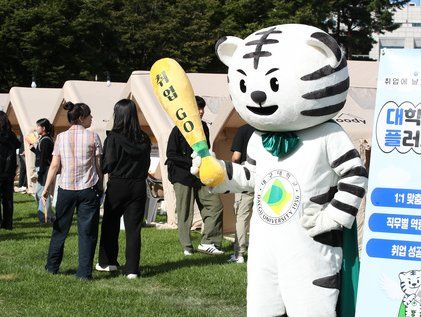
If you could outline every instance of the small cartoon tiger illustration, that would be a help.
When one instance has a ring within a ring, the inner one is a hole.
[[[400,282],[401,289],[404,294],[402,302],[405,307],[405,317],[421,317],[421,298],[417,293],[421,292],[421,270],[412,270],[407,272],[403,272],[399,274]]]

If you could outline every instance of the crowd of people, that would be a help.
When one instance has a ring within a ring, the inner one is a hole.
[[[101,227],[98,260],[95,269],[102,272],[117,271],[120,266],[118,262],[120,221],[122,216],[126,232],[125,263],[120,270],[129,279],[137,278],[140,274],[141,227],[144,219],[147,196],[146,181],[150,164],[151,142],[149,136],[140,128],[136,105],[130,99],[121,99],[114,107],[114,118],[112,130],[108,131],[103,146],[97,133],[89,129],[92,122],[91,110],[87,104],[67,102],[64,107],[70,127],[55,137],[54,127],[48,119],[43,118],[36,121],[36,139],[19,137],[13,132],[6,114],[0,110],[0,197],[2,204],[0,215],[0,228],[13,230],[13,191],[17,162],[19,161],[20,172],[17,192],[27,186],[24,160],[25,152],[23,142],[27,142],[29,148],[35,155],[36,174],[30,178],[36,182],[35,191],[39,223],[52,223],[52,231],[45,270],[53,275],[58,273],[63,257],[65,241],[71,226],[74,213],[77,212],[78,242],[78,267],[76,275],[79,279],[86,280],[92,279],[93,264],[98,237],[101,203],[104,209]],[[196,251],[213,255],[222,255],[223,221],[223,207],[219,194],[214,194],[195,176],[190,173],[192,149],[175,126],[168,139],[166,164],[168,168],[168,177],[174,188],[176,199],[176,211],[178,222],[178,236],[184,256],[191,256]],[[252,194],[236,194],[233,214],[236,218],[235,251],[228,261],[244,264],[244,256],[247,250],[247,234],[253,201]],[[242,163],[247,160],[246,152],[248,140],[254,131],[251,126],[245,125],[238,130],[231,148],[233,162]],[[199,208],[203,224],[201,241],[195,250],[190,237],[195,202]],[[202,97],[196,96],[200,118],[204,115],[206,103]],[[202,121],[209,148],[209,127]],[[105,194],[103,184],[104,174],[109,174]],[[57,203],[53,212],[52,197],[55,193]]]

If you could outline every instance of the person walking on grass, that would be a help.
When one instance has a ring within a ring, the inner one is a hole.
[[[5,112],[0,111],[0,198],[1,202],[0,211],[0,228],[12,230],[13,224],[13,191],[14,189],[13,184],[16,173],[17,160],[16,157],[16,151],[20,146],[21,144],[18,140],[15,134],[11,129],[11,125]]]
[[[104,213],[102,221],[98,263],[95,268],[99,271],[116,271],[119,265],[117,260],[119,247],[118,242],[120,227],[120,219],[123,215],[126,235],[125,264],[122,270],[123,274],[129,279],[136,279],[140,273],[139,268],[141,244],[140,232],[145,212],[146,194],[146,181],[150,164],[151,142],[147,134],[140,128],[136,106],[132,100],[124,99],[116,103],[114,110],[114,120],[113,127],[104,142],[103,161],[103,173],[109,175],[104,204]]]
[[[56,218],[53,224],[53,231],[51,237],[46,267],[48,273],[57,274],[63,257],[65,240],[71,226],[75,208],[77,212],[78,240],[78,266],[76,277],[83,280],[88,280],[92,278],[92,269],[94,256],[98,235],[100,200],[103,188],[102,181],[101,164],[102,147],[99,135],[87,129],[91,126],[92,120],[91,109],[85,104],[67,102],[64,107],[67,111],[67,118],[71,125],[68,130],[59,134],[56,140],[53,152],[53,158],[50,166],[42,195],[45,202],[54,188],[53,183],[59,169],[61,168],[61,175],[59,183],[56,211]]]
[[[213,255],[224,254],[220,249],[222,241],[222,216],[223,206],[218,194],[213,194],[209,193],[209,188],[202,184],[196,176],[191,174],[190,169],[192,165],[192,159],[191,155],[193,151],[177,127],[174,127],[169,137],[167,148],[167,153],[168,178],[174,187],[176,199],[176,210],[178,221],[178,227],[179,239],[185,256],[189,256],[193,254],[194,250],[192,244],[190,234],[194,210],[194,202],[197,202],[204,224],[203,236],[197,250],[201,252]],[[203,117],[206,104],[205,100],[201,96],[196,96],[196,100],[200,117]],[[209,135],[209,129],[206,123],[202,121],[203,127],[209,148],[210,148]]]
[[[44,190],[45,183],[49,167],[50,167],[54,145],[53,136],[54,138],[54,126],[50,123],[48,119],[43,118],[38,120],[36,123],[37,127],[36,129],[40,139],[35,143],[30,145],[31,151],[35,153],[36,158],[35,161],[35,165],[37,173],[37,181],[35,193],[35,197],[39,207],[40,204],[41,196]],[[52,223],[54,219],[54,215],[52,207],[51,197],[48,197],[44,208],[38,208],[38,217],[41,224],[45,222],[46,218],[48,222]],[[43,215],[45,211],[47,211],[47,215]]]
[[[235,193],[234,211],[236,225],[234,249],[235,253],[229,258],[229,262],[241,264],[245,262],[244,256],[247,251],[247,235],[249,228],[250,220],[252,212],[254,193]],[[233,152],[231,160],[234,163],[243,164],[248,159],[247,154],[247,148],[249,140],[255,130],[251,125],[245,124],[238,129],[232,143],[231,150]]]

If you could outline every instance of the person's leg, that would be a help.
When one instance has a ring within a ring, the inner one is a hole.
[[[183,249],[191,252],[193,251],[193,247],[191,242],[190,233],[193,215],[193,211],[194,195],[193,188],[183,185],[179,183],[175,183],[174,187],[176,199],[176,210],[178,222],[178,228],[179,238],[181,245]]]
[[[27,180],[25,160],[23,156],[21,155],[19,155],[19,182],[18,187],[27,187]]]
[[[99,214],[99,207],[100,209],[99,201],[100,199],[97,191],[93,188],[89,188],[83,190],[77,191],[78,204],[77,209],[78,237],[79,261],[78,269],[76,275],[78,278],[88,279],[92,278],[92,269],[95,250],[98,236]]]
[[[44,212],[45,208],[42,210],[40,210],[39,205],[44,187],[38,182],[37,182],[35,186],[35,199],[37,203],[37,214],[39,221],[41,224],[45,222],[44,219]]]
[[[126,249],[125,253],[126,261],[123,273],[127,275],[130,274],[139,274],[139,268],[141,245],[141,238],[140,233],[145,211],[146,195],[146,185],[144,181],[132,182],[132,194],[131,201],[127,206],[124,212],[124,222],[126,230]]]
[[[104,214],[102,220],[98,262],[101,267],[105,267],[111,265],[119,265],[117,260],[119,248],[118,241],[120,226],[120,219],[125,201],[119,196],[128,188],[121,188],[119,183],[112,180],[110,180],[107,185],[107,191],[104,203]]]
[[[4,210],[3,198],[4,184],[4,180],[2,179],[0,179],[0,228],[3,228],[3,218],[2,214]]]
[[[46,267],[47,270],[52,273],[57,273],[63,257],[64,245],[68,232],[71,226],[74,211],[76,204],[76,196],[75,191],[65,190],[58,188],[58,196],[56,210],[56,218],[53,225],[53,230],[51,238],[50,243]]]
[[[39,221],[42,223],[45,223],[44,212],[47,211],[47,218],[50,223],[52,223],[55,217],[52,208],[52,201],[51,196],[48,197],[46,201],[45,206],[41,212],[39,209],[39,202],[41,198],[42,194],[44,190],[44,185],[41,185],[38,181],[36,185],[35,196],[36,200],[38,205],[37,205]]]
[[[198,198],[197,202],[201,213],[204,225],[203,234],[201,242],[203,244],[214,244],[217,248],[221,248],[222,238],[223,208],[222,203],[218,194],[213,194],[209,193],[209,188],[202,186],[198,191]]]
[[[236,242],[238,249],[238,254],[243,255],[247,252],[247,234],[249,226],[253,203],[253,195],[247,194],[236,194],[236,204],[235,208],[236,220]]]
[[[3,218],[3,220],[2,218],[1,227],[9,230],[12,230],[13,224],[13,178],[9,178],[7,179],[2,180],[2,189],[1,187],[2,195]]]

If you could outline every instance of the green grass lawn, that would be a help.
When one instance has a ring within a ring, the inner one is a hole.
[[[94,272],[94,280],[90,282],[79,281],[74,276],[77,266],[77,227],[73,225],[66,242],[64,258],[58,275],[47,274],[44,269],[52,226],[39,226],[36,217],[36,205],[31,196],[18,194],[15,198],[14,231],[0,230],[0,316],[181,316],[245,316],[246,265],[227,264],[228,254],[221,256],[209,256],[197,253],[187,258],[183,256],[178,242],[176,230],[157,230],[153,228],[144,228],[142,232],[141,279],[129,280],[118,274]],[[119,262],[124,264],[124,230],[120,236],[120,253]],[[200,240],[199,233],[193,233],[193,242],[196,247]],[[223,249],[231,253],[229,242],[224,242]]]

